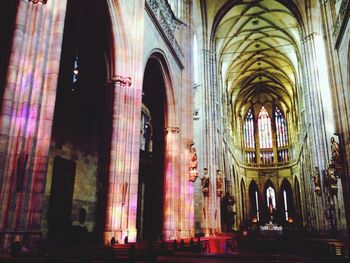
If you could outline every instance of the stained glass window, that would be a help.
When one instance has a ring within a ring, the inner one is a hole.
[[[277,147],[283,147],[288,145],[288,141],[287,126],[286,121],[281,111],[277,106],[275,109],[275,119],[276,131],[277,143]]]
[[[254,128],[254,121],[252,109],[250,109],[247,114],[244,125],[244,132],[245,144],[245,148],[255,149]]]
[[[260,149],[272,148],[272,144],[271,127],[271,120],[269,115],[267,111],[263,105],[259,113],[258,120],[258,129],[259,135]]]

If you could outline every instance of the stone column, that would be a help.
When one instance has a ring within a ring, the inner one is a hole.
[[[47,169],[49,147],[50,143],[60,58],[66,7],[66,0],[51,0],[47,1],[41,0],[20,0],[19,3],[5,89],[0,116],[0,197],[1,201],[0,206],[0,247],[4,253],[9,251],[10,243],[14,240],[20,240],[27,248],[34,249],[41,234],[41,219],[43,199]]]
[[[178,127],[166,127],[165,132],[165,167],[164,190],[164,222],[163,233],[165,239],[175,239],[181,237],[181,218],[185,216],[181,212],[181,208],[182,204],[180,194],[181,190],[181,178],[179,172],[180,162],[179,158],[180,135],[180,131]]]
[[[216,98],[216,93],[215,91],[216,87],[215,62],[215,54],[209,50],[202,50],[202,55],[201,57],[203,66],[203,86],[201,89],[202,124],[204,131],[201,135],[200,159],[199,161],[203,168],[205,167],[208,169],[208,173],[210,177],[209,194],[208,200],[203,200],[203,205],[208,204],[208,209],[206,212],[208,226],[206,226],[209,230],[209,234],[214,234],[221,231],[221,222],[219,222],[217,215],[220,214],[220,204],[217,199],[216,194],[216,170],[219,169],[216,157],[217,151],[217,144],[216,127],[217,117],[215,112],[216,108],[215,104]]]
[[[105,237],[105,244],[114,236],[121,243],[126,235],[130,241],[135,241],[137,232],[136,225],[138,178],[139,152],[140,126],[141,102],[141,89],[134,88],[130,77],[114,76],[110,81],[114,87],[114,107],[112,119],[112,128],[109,176],[107,203]]]
[[[317,52],[315,44],[316,38],[319,38],[319,34],[315,32],[312,32],[304,38],[302,47],[306,66],[304,67],[305,77],[304,81],[305,103],[306,108],[310,109],[309,111],[307,123],[311,124],[308,130],[311,139],[310,143],[312,148],[311,152],[315,166],[320,167],[321,171],[325,169],[327,157],[327,151],[325,138],[326,132],[323,103],[322,101],[321,92],[322,87],[320,82],[317,56]],[[315,218],[315,225],[316,229],[324,228],[324,220],[322,220],[323,214],[319,212],[324,210],[320,208],[324,205],[321,198],[314,196],[310,197],[314,199],[314,210],[310,213],[313,213]],[[321,188],[323,188],[324,178],[321,172]],[[320,42],[320,39],[316,40]]]

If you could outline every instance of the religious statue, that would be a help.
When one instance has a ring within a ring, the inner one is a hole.
[[[223,178],[221,174],[221,170],[217,170],[216,179],[216,191],[217,197],[221,197],[223,193]]]
[[[339,143],[336,142],[334,138],[335,137],[331,137],[331,160],[329,166],[329,168],[333,170],[331,173],[333,174],[335,178],[334,181],[337,177],[341,177],[343,173],[343,168],[341,162],[340,150]]]
[[[336,175],[336,167],[333,161],[331,161],[331,162],[327,168],[326,170],[327,180],[329,187],[330,190],[333,195],[336,195],[338,190],[338,179]]]
[[[201,179],[202,187],[202,191],[204,196],[207,197],[209,196],[209,178],[210,180],[208,173],[208,169],[206,168],[204,168],[204,174],[202,178]]]
[[[221,205],[224,227],[225,228],[224,231],[227,232],[232,232],[232,227],[234,223],[235,212],[234,210],[235,200],[233,196],[230,192],[226,192],[224,197],[222,199],[221,203],[222,207]]]
[[[191,149],[191,154],[190,152],[191,157],[190,166],[190,181],[193,182],[195,181],[198,176],[198,170],[197,172],[198,164],[198,159],[196,151],[196,148],[192,146]]]
[[[320,179],[319,168],[317,167],[315,167],[313,172],[312,177],[314,183],[315,191],[316,194],[319,195],[321,194],[321,188]]]
[[[339,143],[336,142],[334,138],[335,137],[331,137],[331,161],[333,161],[335,165],[340,164],[341,160],[340,159],[340,152]]]

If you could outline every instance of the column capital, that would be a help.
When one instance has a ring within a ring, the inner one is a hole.
[[[308,41],[312,40],[316,37],[321,35],[317,32],[311,32],[311,33],[305,36],[302,40],[303,44],[304,43]]]
[[[118,85],[122,87],[130,87],[132,85],[132,81],[131,77],[124,77],[120,75],[113,75],[107,82],[107,84],[113,84]]]
[[[29,3],[38,4],[38,3],[45,4],[47,3],[47,0],[28,0]]]

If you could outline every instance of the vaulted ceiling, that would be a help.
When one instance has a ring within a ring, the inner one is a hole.
[[[280,1],[274,0],[246,0],[239,1],[224,13],[218,22],[213,35],[213,43],[216,50],[218,69],[221,73],[222,80],[227,89],[233,111],[240,115],[247,111],[246,105],[268,102],[279,103],[286,111],[295,108],[295,103],[300,71],[300,47],[301,41],[299,23],[293,12]]]

